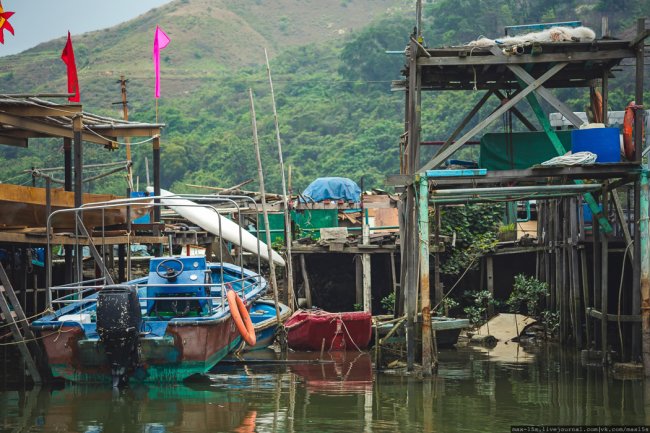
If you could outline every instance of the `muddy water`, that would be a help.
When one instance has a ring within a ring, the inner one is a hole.
[[[650,387],[639,380],[624,380],[605,373],[601,368],[583,368],[576,357],[561,351],[545,349],[533,355],[512,344],[489,353],[468,348],[441,352],[439,375],[430,380],[370,373],[370,356],[354,353],[326,355],[324,361],[314,362],[314,356],[292,355],[290,363],[269,364],[268,360],[245,365],[235,364],[220,366],[208,380],[174,386],[133,386],[125,391],[115,392],[102,386],[68,385],[60,390],[0,391],[0,432],[229,432],[509,432],[512,425],[650,425]]]

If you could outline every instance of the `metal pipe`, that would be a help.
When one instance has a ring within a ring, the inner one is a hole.
[[[534,193],[548,191],[552,192],[559,191],[574,191],[581,192],[594,190],[598,190],[602,188],[602,184],[582,184],[580,185],[548,185],[530,186],[508,187],[474,188],[453,189],[433,190],[431,193],[432,196],[445,196],[466,194],[472,196],[491,194],[527,193],[530,192]]]

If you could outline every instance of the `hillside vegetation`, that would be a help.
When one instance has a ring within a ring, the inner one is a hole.
[[[346,176],[358,181],[363,177],[366,186],[382,187],[385,175],[399,172],[398,139],[404,128],[404,94],[390,92],[390,80],[399,79],[404,56],[385,54],[386,50],[403,50],[415,22],[411,2],[363,0],[326,1],[308,0],[244,0],[237,2],[198,0],[178,0],[117,27],[77,37],[75,41],[82,83],[82,100],[88,109],[119,117],[119,112],[109,104],[119,100],[119,86],[113,82],[123,72],[129,79],[131,119],[154,121],[149,39],[157,22],[169,33],[173,43],[163,52],[163,96],[160,102],[160,121],[167,124],[163,139],[163,187],[188,192],[187,183],[227,187],[256,176],[249,110],[248,87],[254,90],[260,137],[269,189],[279,189],[279,174],[269,86],[264,61],[263,47],[270,50],[285,162],[292,166],[294,190],[301,190],[317,176]],[[425,3],[424,42],[431,46],[465,43],[481,35],[494,36],[502,34],[504,25],[578,19],[598,30],[602,14],[609,15],[613,35],[628,33],[636,16],[650,13],[650,6],[643,2],[607,2],[500,0],[438,0]],[[5,59],[0,69],[3,91],[61,90],[64,82],[63,66],[57,63],[62,40],[56,40],[14,57]],[[480,92],[448,92],[423,96],[424,140],[443,140],[480,96]],[[13,160],[1,181],[19,175],[19,170],[32,166],[61,165],[62,157],[57,145],[44,141],[24,149],[0,148],[4,158]],[[629,67],[622,67],[609,98],[613,109],[622,109],[633,92]],[[124,158],[124,149],[112,154],[88,144],[85,161],[103,161]],[[587,92],[565,90],[559,94],[575,111],[584,109]],[[139,145],[134,148],[135,171],[144,177],[144,157],[150,155],[149,145]],[[92,188],[117,192],[124,190],[123,179],[115,177]],[[491,129],[501,130],[499,121]]]

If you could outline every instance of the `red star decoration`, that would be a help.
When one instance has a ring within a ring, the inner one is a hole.
[[[15,12],[5,12],[0,2],[0,43],[4,44],[4,30],[9,31],[14,36],[14,29],[8,20]]]

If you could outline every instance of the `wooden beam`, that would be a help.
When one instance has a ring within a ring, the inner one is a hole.
[[[4,128],[0,127],[0,134],[7,137],[18,138],[47,138],[51,137],[51,135],[15,128]]]
[[[114,137],[153,137],[161,134],[161,127],[156,127],[137,126],[129,127],[126,126],[122,127],[112,127],[92,126],[86,125],[86,129],[93,131],[103,136]]]
[[[17,138],[4,135],[0,135],[0,144],[8,145],[18,147],[27,148],[28,146],[28,139],[26,138]]]
[[[64,126],[59,126],[33,120],[0,112],[0,124],[7,124],[18,128],[55,137],[70,138],[74,138],[74,133],[72,129]],[[83,140],[93,143],[100,144],[106,146],[112,146],[113,141],[104,139],[92,134],[84,132],[82,135]],[[114,137],[106,137],[110,139]]]
[[[53,107],[34,105],[4,104],[0,103],[0,111],[7,112],[5,113],[18,116],[35,117],[69,117],[82,112],[82,105],[63,105],[57,108]]]
[[[460,134],[465,127],[472,119],[489,98],[492,95],[493,91],[489,89],[467,115],[463,119],[457,127],[441,147],[436,154],[436,155],[446,149],[452,144],[454,139]]]
[[[650,36],[650,29],[646,29],[642,32],[639,32],[635,38],[629,43],[629,48],[634,48],[635,46],[643,41]]]
[[[516,107],[512,107],[511,112],[531,131],[537,131],[537,128],[519,111]],[[494,94],[502,101],[506,100],[507,98],[502,92],[498,90],[494,90]]]
[[[517,95],[509,101],[500,107],[484,120],[478,124],[443,152],[437,154],[419,170],[421,172],[438,166],[441,164],[471,138],[488,126],[529,94],[535,90],[565,67],[568,63],[558,63],[540,77],[531,83]]]
[[[542,86],[540,86],[535,89],[536,93],[543,98],[554,107],[568,120],[576,127],[580,127],[584,122],[568,107],[547,89]],[[508,65],[507,67],[520,79],[529,86],[536,81],[534,78],[520,66],[514,65]]]
[[[527,54],[515,56],[482,56],[478,55],[462,57],[458,56],[448,57],[425,57],[418,58],[417,62],[418,66],[426,67],[431,66],[441,67],[450,66],[466,66],[491,65],[515,65],[562,62],[563,63],[579,63],[587,61],[595,61],[620,60],[634,57],[634,51],[630,49],[618,49],[593,52],[579,52],[575,51],[564,53],[558,53],[534,55]]]

